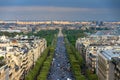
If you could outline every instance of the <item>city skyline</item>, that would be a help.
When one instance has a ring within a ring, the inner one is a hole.
[[[119,15],[120,11],[119,12],[120,6],[119,4],[120,2],[119,0],[94,0],[90,1],[86,0],[74,0],[76,1],[70,0],[65,0],[67,1],[61,0],[27,0],[14,0],[10,1],[6,0],[1,0],[0,3],[0,19],[3,20],[61,20],[78,21],[89,21],[93,20],[104,21],[120,21]]]

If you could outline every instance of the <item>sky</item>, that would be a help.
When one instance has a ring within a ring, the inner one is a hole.
[[[78,21],[89,21],[93,20],[104,21],[120,21],[120,0],[0,0],[0,20],[61,20]]]

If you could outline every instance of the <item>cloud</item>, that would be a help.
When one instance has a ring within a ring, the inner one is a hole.
[[[16,11],[21,12],[32,12],[37,11],[35,12],[39,11],[43,12],[42,11],[57,12],[88,12],[93,11],[91,12],[95,11],[99,12],[104,11],[106,12],[110,10],[111,9],[103,8],[79,8],[65,7],[48,7],[44,6],[46,7],[42,6],[21,6],[17,7],[19,6],[15,7],[16,6],[12,7],[0,7],[0,13],[3,12],[18,12]]]
[[[91,20],[95,19],[102,20],[111,20],[109,19],[117,20],[115,19],[119,20],[120,20],[120,19],[116,18],[119,17],[114,13],[112,13],[119,10],[114,10],[114,9],[112,10],[108,8],[83,8],[67,7],[62,7],[46,6],[20,6],[14,7],[16,6],[12,7],[12,6],[10,7],[0,7],[0,19],[20,19],[27,20],[25,19],[32,20],[37,20],[35,19],[40,20],[38,19],[45,20],[49,20],[47,19],[52,20]]]
[[[112,7],[116,8],[120,8],[120,4],[119,6],[120,2],[120,0],[0,0],[0,6],[49,6],[64,7],[73,7],[88,8],[97,8],[95,7],[100,8],[112,8]]]

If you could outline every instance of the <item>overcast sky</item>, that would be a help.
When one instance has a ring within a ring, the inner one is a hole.
[[[0,19],[5,20],[61,20],[80,21],[78,20],[83,21],[97,20],[102,21],[120,21],[120,0],[0,0]]]

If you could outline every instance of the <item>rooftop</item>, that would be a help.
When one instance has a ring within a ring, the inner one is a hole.
[[[120,50],[103,50],[105,51],[101,51],[101,53],[106,59],[111,60],[111,58],[116,57],[120,57]]]

